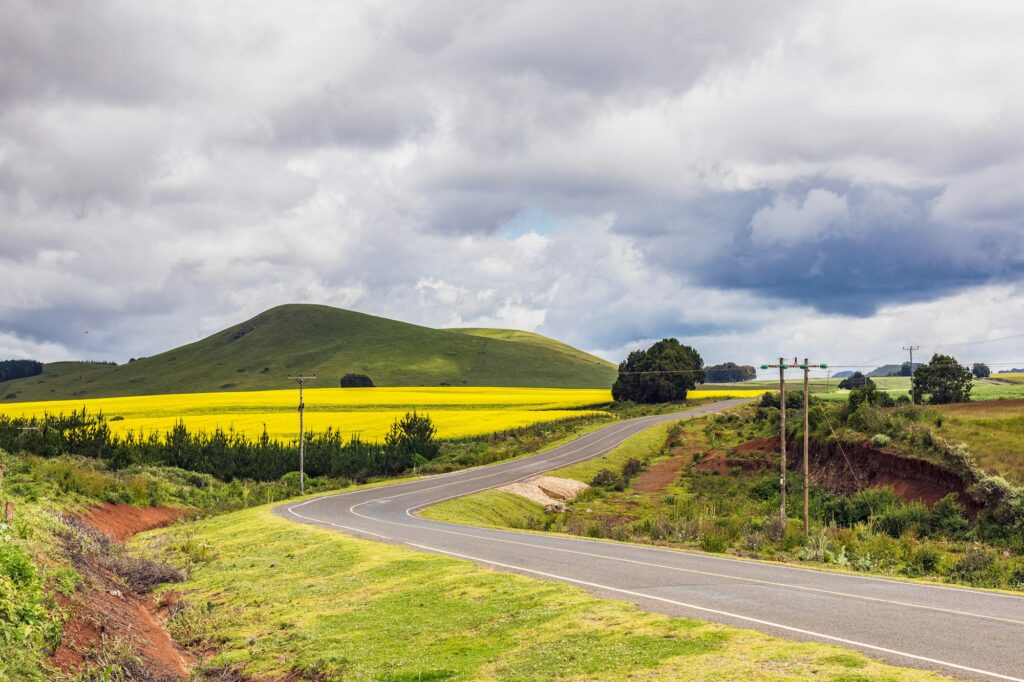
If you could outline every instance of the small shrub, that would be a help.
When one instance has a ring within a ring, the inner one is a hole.
[[[877,569],[877,563],[872,555],[868,552],[855,558],[850,564],[855,570],[863,572],[871,572]]]
[[[5,543],[0,546],[0,577],[7,577],[17,586],[26,586],[35,580],[37,575],[34,566],[26,553],[12,544]]]
[[[609,469],[602,469],[595,474],[590,484],[593,488],[601,488],[620,491],[625,490],[626,484],[622,477],[617,475]]]
[[[969,552],[959,559],[950,572],[949,576],[951,580],[981,587],[994,587],[999,585],[1001,581],[1001,570],[995,553],[982,548],[972,548]]]
[[[703,551],[715,553],[722,553],[726,551],[728,545],[725,538],[717,534],[702,534],[699,540],[699,546]]]
[[[879,447],[883,447],[887,446],[891,443],[891,439],[888,435],[882,434],[877,434],[872,437],[871,441],[874,446]]]
[[[941,553],[933,547],[925,545],[914,552],[908,566],[912,570],[908,571],[911,575],[928,575],[938,573],[942,557]]]
[[[787,532],[787,525],[780,517],[772,516],[766,527],[767,534],[770,539],[776,542],[783,540],[786,536]]]
[[[928,528],[930,532],[952,538],[960,537],[966,532],[970,525],[964,514],[964,508],[959,504],[955,493],[950,493],[934,504],[930,511],[928,522]]]
[[[912,502],[891,507],[875,518],[876,526],[883,532],[894,538],[898,538],[909,531],[921,529],[927,529],[930,518],[929,510],[919,501]]]
[[[66,597],[71,597],[82,583],[82,576],[74,569],[70,567],[60,567],[50,572],[50,579],[55,589],[62,595]]]
[[[130,589],[139,594],[147,594],[160,584],[172,582],[183,582],[186,578],[182,571],[170,565],[145,558],[122,554],[117,554],[107,562],[110,567],[117,575],[123,579]]]
[[[631,458],[625,462],[622,467],[622,477],[627,480],[639,474],[644,468],[644,463],[635,458]]]

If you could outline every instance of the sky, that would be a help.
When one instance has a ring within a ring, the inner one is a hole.
[[[1024,45],[1024,4],[1001,2],[659,2],[432,0],[428,2],[137,2],[51,3],[5,0],[0,10],[0,357],[126,361],[190,342],[282,303],[322,303],[435,327],[494,326],[538,331],[618,362],[630,350],[673,335],[698,349],[706,361],[759,364],[784,354],[844,366],[902,361],[907,343],[1000,368],[1024,365]]]

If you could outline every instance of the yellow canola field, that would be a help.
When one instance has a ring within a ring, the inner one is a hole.
[[[687,399],[692,400],[738,398],[757,398],[767,392],[772,392],[772,389],[739,389],[717,390],[704,390],[696,389],[688,392]]]
[[[380,440],[394,420],[413,410],[430,415],[442,438],[476,435],[577,416],[601,414],[593,408],[611,402],[609,389],[570,389],[475,387],[402,387],[394,388],[315,388],[304,391],[306,431],[322,431],[331,427],[347,436],[356,433],[366,440]],[[256,437],[266,428],[271,438],[294,439],[298,434],[297,389],[160,395],[0,404],[0,413],[15,417],[67,413],[85,408],[90,414],[103,413],[115,432],[166,432],[180,419],[191,430],[232,429]],[[695,390],[688,393],[691,400],[733,397],[753,398],[762,394],[761,390],[740,389],[736,390]]]
[[[611,399],[609,390],[470,387],[404,387],[359,389],[315,388],[304,391],[306,431],[321,431],[331,427],[346,435],[357,433],[366,440],[380,440],[394,420],[413,410],[431,415],[442,438],[483,434],[543,422],[601,413],[588,407],[608,403]],[[15,417],[67,413],[85,408],[90,414],[103,413],[114,431],[166,432],[180,419],[192,430],[234,429],[252,436],[261,434],[265,425],[270,436],[283,439],[295,438],[298,432],[297,389],[286,390],[179,394],[0,404],[0,413]]]

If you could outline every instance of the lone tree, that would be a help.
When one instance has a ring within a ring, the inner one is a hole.
[[[844,379],[839,383],[838,388],[846,390],[851,390],[869,385],[874,386],[874,382],[860,371],[856,371],[854,374]]]
[[[935,353],[930,362],[917,367],[912,377],[911,395],[915,404],[921,404],[927,395],[927,402],[931,404],[940,404],[969,401],[973,382],[972,372],[966,367],[959,365],[954,357]]]
[[[972,368],[972,372],[975,378],[988,378],[991,374],[991,370],[986,364],[982,363],[974,363]]]
[[[340,387],[345,388],[374,387],[372,380],[367,375],[348,373],[341,378],[340,383]]]
[[[754,367],[749,365],[739,365],[733,362],[728,362],[711,366],[704,368],[705,383],[728,383],[748,381],[756,378],[756,371]]]
[[[415,412],[407,413],[402,419],[396,419],[385,436],[384,447],[383,466],[387,473],[396,474],[434,459],[440,453],[440,446],[435,437],[437,430],[429,416],[425,414],[421,415]]]
[[[617,401],[631,401],[641,403],[655,403],[685,400],[688,391],[704,381],[703,361],[700,355],[694,348],[682,344],[674,337],[654,343],[649,349],[633,351],[619,366],[619,375],[612,388],[613,399]]]

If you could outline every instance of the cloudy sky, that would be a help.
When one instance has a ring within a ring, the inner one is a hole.
[[[188,342],[284,302],[324,303],[433,326],[500,326],[537,330],[618,361],[631,347],[673,335],[700,348],[706,360],[758,363],[784,353],[842,365],[901,360],[907,342],[955,352],[961,360],[1024,364],[1024,40],[1024,6],[1005,2],[630,2],[568,1],[290,2],[52,3],[6,0],[0,6],[0,356],[126,360]]]

